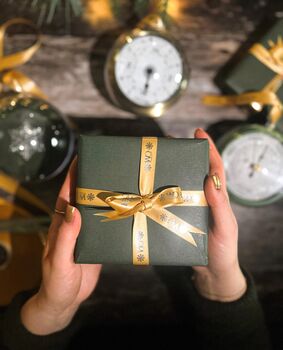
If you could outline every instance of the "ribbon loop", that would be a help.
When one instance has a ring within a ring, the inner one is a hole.
[[[134,215],[138,212],[143,212],[150,209],[155,208],[162,208],[184,203],[182,195],[181,187],[170,187],[165,189],[158,193],[149,194],[145,195],[127,194],[109,195],[111,196],[106,197],[105,202],[115,210],[113,212],[99,213],[102,217],[104,213],[108,220],[116,220],[120,217],[126,217]]]
[[[267,49],[262,45],[258,43],[252,46],[249,52],[254,56],[262,63],[270,69],[275,73],[281,75],[283,75],[283,44],[282,39],[279,35],[277,42],[278,43],[269,42],[271,48]]]
[[[283,42],[281,37],[278,37],[277,43],[269,42],[270,46],[269,50],[262,45],[257,43],[250,48],[249,52],[277,75],[262,89],[263,90],[244,93],[238,95],[214,96],[206,96],[202,99],[204,104],[218,106],[247,105],[253,106],[255,102],[259,107],[266,106],[271,106],[268,117],[272,125],[275,125],[282,116],[283,112],[283,105],[276,93],[282,85],[283,79]]]
[[[2,91],[4,86],[15,92],[20,93],[31,95],[39,98],[46,99],[47,97],[35,83],[35,82],[25,75],[24,74],[14,70],[15,68],[24,64],[29,61],[39,48],[41,44],[40,34],[38,30],[34,24],[28,20],[21,18],[17,18],[6,21],[0,28],[0,72],[4,72],[3,73],[0,79],[0,92]],[[35,32],[36,38],[35,43],[29,47],[23,50],[4,56],[4,41],[6,32],[9,27],[17,24],[21,24],[29,27]]]

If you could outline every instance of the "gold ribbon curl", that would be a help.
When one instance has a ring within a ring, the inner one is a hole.
[[[15,68],[24,64],[29,61],[39,48],[41,44],[40,35],[37,28],[28,20],[21,18],[16,18],[6,21],[0,28],[0,74],[1,72],[0,81],[0,92],[3,92],[4,87],[21,94],[34,96],[43,99],[47,99],[46,95],[42,92],[40,88],[36,85],[34,81],[24,74],[20,72],[15,70]],[[14,25],[18,25],[18,24],[27,26],[33,29],[36,35],[36,39],[34,44],[27,48],[21,51],[16,52],[5,56],[4,51],[4,42],[6,32],[8,28]]]
[[[282,116],[283,112],[283,106],[276,93],[281,86],[283,81],[283,42],[281,37],[279,36],[276,44],[271,41],[269,41],[270,48],[268,49],[258,43],[252,46],[249,51],[256,58],[276,74],[275,76],[262,90],[244,93],[238,95],[218,96],[205,96],[202,100],[205,105],[223,106],[244,105],[252,105],[253,103],[257,103],[261,106],[266,105],[272,106],[271,107],[268,117],[272,125],[275,125]]]
[[[154,181],[157,152],[158,139],[154,137],[142,137],[140,164],[139,181],[139,190],[140,194],[127,194],[95,189],[81,188],[77,188],[76,193],[76,200],[77,204],[103,207],[110,207],[114,210],[95,214],[94,215],[105,217],[104,222],[134,217],[132,236],[133,258],[133,264],[138,265],[149,265],[148,235],[147,226],[147,216],[151,219],[186,241],[196,247],[197,245],[191,233],[200,234],[207,234],[194,226],[188,223],[164,208],[175,206],[208,206],[203,191],[183,191],[179,186],[166,188],[160,192],[153,192],[154,188]]]

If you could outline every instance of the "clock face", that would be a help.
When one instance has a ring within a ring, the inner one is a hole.
[[[283,191],[283,145],[279,140],[267,134],[259,132],[251,132],[242,135],[229,143],[224,150],[222,154],[227,180],[227,185],[230,192],[241,199],[255,202],[265,200],[273,196],[277,195]]]
[[[180,87],[183,77],[183,63],[180,54],[176,48],[167,40],[158,36],[152,35],[148,35],[135,38],[123,46],[116,59],[115,66],[115,79],[121,91],[129,100],[137,105],[145,107],[153,106],[158,103],[164,102],[174,95]]]

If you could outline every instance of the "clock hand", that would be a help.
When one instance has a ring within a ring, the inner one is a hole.
[[[263,151],[259,157],[257,163],[258,163],[264,158],[264,154],[265,155],[268,148],[268,145],[266,145]]]
[[[251,164],[250,166],[252,169],[251,173],[250,171],[249,177],[252,177],[254,175],[255,171],[259,171],[260,167],[260,161],[262,161],[265,155],[268,148],[268,145],[266,145],[263,151],[260,155],[257,160],[257,162]]]
[[[255,172],[255,164],[253,163],[251,164],[250,165],[251,170],[252,169],[250,173],[249,174],[250,179],[252,176],[253,178],[253,176]]]
[[[147,92],[149,87],[149,82],[152,76],[154,71],[152,67],[148,67],[145,71],[146,76],[146,80],[143,92],[144,96]]]

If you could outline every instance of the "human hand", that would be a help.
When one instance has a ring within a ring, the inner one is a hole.
[[[231,301],[239,299],[245,292],[247,287],[245,278],[239,266],[237,245],[238,243],[238,225],[230,204],[226,186],[225,173],[221,157],[214,143],[207,133],[201,129],[197,129],[195,132],[195,138],[205,138],[209,140],[210,154],[210,174],[205,183],[205,195],[209,206],[211,210],[212,221],[208,238],[208,266],[199,266],[193,267],[194,271],[193,279],[196,288],[201,295],[210,300],[227,301]],[[212,175],[217,175],[221,182],[221,189],[217,190]]]
[[[72,163],[63,185],[60,191],[56,204],[56,208],[60,211],[66,212],[65,216],[61,214],[55,213],[50,226],[42,260],[42,281],[39,291],[23,305],[21,312],[21,318],[24,325],[30,332],[39,335],[46,335],[61,330],[67,326],[71,321],[80,304],[87,299],[95,288],[100,274],[101,265],[74,264],[74,251],[76,240],[80,230],[81,222],[81,217],[79,211],[68,203],[74,203],[75,189],[75,181],[77,161],[75,159]]]

